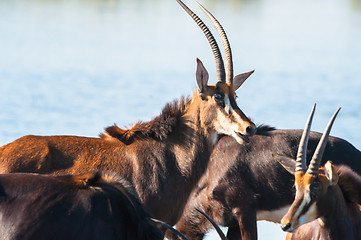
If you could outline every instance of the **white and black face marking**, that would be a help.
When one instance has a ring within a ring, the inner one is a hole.
[[[306,178],[298,179],[295,183],[297,191],[295,199],[290,208],[287,214],[281,219],[282,229],[285,231],[292,232],[296,230],[300,226],[304,224],[312,221],[320,217],[317,208],[317,202],[322,192],[322,186],[320,182],[316,176],[311,177],[307,176]]]
[[[213,96],[214,100],[218,106],[217,116],[217,120],[215,123],[215,128],[219,133],[228,135],[232,136],[236,139],[238,143],[242,144],[245,142],[249,142],[249,136],[253,135],[255,131],[256,127],[244,114],[239,108],[236,102],[235,98],[235,94],[230,85],[226,84],[217,84]]]
[[[303,194],[303,199],[300,205],[300,206],[296,212],[294,217],[299,220],[298,221],[298,226],[294,226],[297,227],[301,225],[312,221],[319,217],[317,211],[317,205],[316,207],[318,196],[319,196],[320,184],[317,180],[311,184],[306,186],[306,188]]]

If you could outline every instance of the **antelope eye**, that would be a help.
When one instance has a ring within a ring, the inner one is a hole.
[[[223,100],[223,95],[221,94],[216,93],[215,95],[214,93],[214,99],[217,101],[219,101]]]
[[[314,191],[319,191],[320,189],[320,184],[317,182],[315,182],[311,184],[310,189]]]
[[[316,197],[321,190],[321,187],[319,183],[318,182],[314,182],[314,183],[310,185],[310,193],[312,198]]]

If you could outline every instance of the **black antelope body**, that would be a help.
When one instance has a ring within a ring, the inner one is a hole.
[[[181,240],[188,239],[168,224],[156,219],[152,218],[144,208],[133,186],[123,178],[113,173],[95,171],[84,175],[54,175],[22,173],[0,174],[0,240],[54,240],[73,239],[96,240],[162,240],[164,236],[164,229],[169,229]],[[206,214],[198,209],[201,214],[205,216],[217,230],[222,240],[227,240],[218,225]]]
[[[335,166],[329,161],[321,168],[321,159],[326,146],[328,136],[338,111],[337,111],[330,121],[314,153],[308,168],[306,164],[306,152],[308,140],[313,114],[312,112],[305,128],[303,136],[300,142],[299,149],[296,160],[286,157],[277,155],[276,158],[288,171],[294,175],[296,191],[295,198],[287,213],[281,220],[282,230],[290,232],[294,232],[290,238],[295,240],[302,239],[344,240],[361,239],[361,214],[360,210],[361,196],[361,177],[346,166]]]
[[[175,227],[190,239],[202,239],[211,227],[205,218],[194,209],[201,209],[209,215],[220,225],[228,227],[227,239],[257,240],[257,220],[265,220],[278,223],[287,211],[294,199],[294,177],[285,170],[273,157],[273,153],[289,156],[296,158],[302,130],[277,130],[265,126],[259,128],[249,144],[238,144],[233,138],[226,136],[221,138],[213,150],[207,170],[192,194],[180,220]],[[345,140],[330,136],[321,162],[323,164],[329,159],[335,164],[343,164],[348,166],[357,173],[361,175],[361,152]],[[322,134],[310,131],[307,152],[307,156],[312,156]]]
[[[73,239],[96,240],[163,240],[163,231],[155,225],[168,226],[166,224],[154,219],[144,210],[135,190],[128,182],[119,176],[107,173],[96,172],[85,175],[63,175],[59,176],[23,173],[0,174],[0,238],[4,240],[51,240]]]
[[[134,185],[145,207],[153,216],[170,224],[175,224],[181,215],[190,193],[206,169],[210,155],[221,134],[230,135],[240,143],[248,142],[255,131],[255,126],[238,107],[235,100],[235,91],[253,72],[248,72],[234,77],[229,45],[226,49],[227,68],[225,69],[219,48],[211,33],[204,23],[179,0],[178,0],[202,30],[210,43],[215,56],[217,71],[217,84],[208,86],[208,73],[201,61],[197,60],[196,80],[198,88],[190,98],[182,99],[166,105],[161,114],[148,122],[139,122],[129,129],[122,129],[116,126],[108,127],[105,132],[100,138],[93,138],[73,136],[25,136],[0,148],[0,169],[1,173],[24,172],[59,174],[76,174],[87,173],[93,169],[108,170],[118,173]]]

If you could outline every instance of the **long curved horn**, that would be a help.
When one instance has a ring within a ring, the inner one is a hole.
[[[327,144],[328,137],[335,119],[337,115],[341,108],[339,108],[334,114],[328,124],[319,142],[311,160],[309,167],[307,171],[308,173],[316,175],[318,174],[321,162],[322,157],[326,146]]]
[[[188,240],[187,237],[186,237],[181,233],[177,230],[173,228],[173,227],[166,223],[157,219],[151,218],[150,217],[150,221],[155,222],[153,223],[159,224],[164,227],[170,230],[171,231],[181,239],[184,240]]]
[[[226,65],[226,82],[228,83],[232,83],[233,81],[233,64],[231,48],[226,34],[224,29],[217,19],[204,7],[199,3],[196,0],[196,2],[199,6],[205,13],[210,19],[215,27],[222,41],[223,46],[225,55]]]
[[[206,217],[208,220],[213,226],[222,240],[227,240],[226,236],[224,234],[216,222],[207,214],[201,210],[197,208],[196,209],[196,210]]]
[[[221,53],[218,46],[217,42],[208,28],[198,16],[192,11],[180,0],[176,0],[192,18],[201,29],[205,35],[212,49],[213,54],[215,58],[217,75],[217,81],[220,82],[225,82],[225,72],[224,65]]]
[[[306,162],[307,148],[310,131],[314,113],[315,112],[316,104],[314,104],[308,119],[306,123],[305,127],[303,131],[298,150],[297,154],[295,171],[301,171],[306,172],[307,168]]]

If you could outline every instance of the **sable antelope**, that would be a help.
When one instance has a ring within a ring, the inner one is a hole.
[[[283,156],[275,155],[276,159],[281,163],[284,168],[294,175],[296,191],[296,195],[294,200],[286,215],[281,220],[282,230],[289,232],[294,232],[290,239],[328,239],[332,240],[341,239],[361,239],[361,213],[359,208],[361,201],[361,177],[354,172],[347,166],[335,166],[329,161],[321,168],[321,159],[326,146],[328,136],[339,109],[331,119],[315,151],[308,168],[306,164],[306,152],[308,140],[313,114],[312,112],[309,119],[300,142],[299,148],[296,160]]]
[[[145,211],[133,187],[124,179],[114,174],[96,172],[79,176],[69,175],[63,175],[59,176],[23,173],[0,174],[0,238],[10,240],[21,239],[25,240],[30,239],[59,239],[114,240],[139,239],[150,240],[163,239],[163,231],[154,225],[160,224],[177,232],[163,222],[151,218],[149,214]],[[187,240],[181,234],[179,238]]]
[[[182,216],[176,225],[177,229],[190,239],[202,239],[205,234],[211,227],[205,218],[194,209],[201,209],[209,215],[220,225],[228,227],[227,239],[257,240],[257,220],[265,220],[278,223],[285,214],[293,201],[295,195],[294,184],[294,177],[290,174],[273,158],[272,154],[276,153],[280,155],[292,156],[296,158],[298,146],[303,130],[276,130],[268,126],[258,127],[258,129],[250,144],[239,144],[231,138],[226,136],[221,138],[214,149],[207,170],[192,193]],[[361,175],[361,152],[345,140],[330,136],[321,163],[323,164],[329,159],[335,164],[345,164],[357,173]],[[321,133],[310,132],[307,152],[308,156],[312,156],[321,137]],[[169,233],[168,238],[173,238]]]
[[[169,225],[159,220],[152,218],[144,208],[134,188],[129,182],[117,175],[107,172],[95,171],[84,175],[53,175],[22,173],[0,174],[0,233],[1,239],[84,239],[88,240],[93,239],[109,240],[142,239],[152,240],[163,239],[164,235],[158,226],[172,231],[178,239],[187,240],[187,238]],[[218,225],[203,211],[197,210],[205,216],[216,229],[223,240],[227,240]]]
[[[73,136],[25,136],[0,148],[0,169],[2,173],[21,172],[26,172],[60,174],[77,174],[86,173],[94,169],[114,171],[132,183],[145,207],[153,216],[170,224],[174,225],[182,214],[183,209],[192,190],[206,169],[210,155],[221,134],[230,135],[240,143],[248,142],[250,137],[254,134],[256,127],[237,106],[235,99],[235,92],[254,71],[249,72],[238,75],[233,78],[233,71],[230,47],[226,46],[227,68],[225,69],[219,48],[213,36],[205,24],[181,1],[177,0],[199,26],[209,41],[216,60],[217,76],[217,84],[208,86],[208,73],[201,61],[197,59],[196,81],[198,87],[191,98],[181,99],[165,106],[161,114],[148,122],[139,122],[129,129],[121,129],[115,125],[107,128],[100,138],[93,138]],[[223,41],[228,41],[224,35]]]

